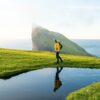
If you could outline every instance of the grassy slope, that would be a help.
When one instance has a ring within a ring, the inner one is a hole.
[[[90,85],[86,87],[76,91],[68,95],[69,96],[65,99],[68,100],[100,100],[100,82],[98,82],[98,83]]]
[[[77,67],[88,68],[86,67],[91,68],[100,68],[100,58],[93,57],[81,56],[64,55],[63,54],[61,55],[64,61],[65,62],[58,65],[55,64],[56,59],[55,58],[55,53],[43,51],[30,51],[16,50],[4,49],[0,49],[0,76],[1,78],[14,75],[20,73],[31,70],[40,68],[49,67],[61,66],[66,67]]]

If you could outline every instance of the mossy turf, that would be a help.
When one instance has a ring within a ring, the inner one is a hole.
[[[100,100],[100,82],[93,84],[81,89],[74,92],[70,94],[66,97],[66,100]]]
[[[1,48],[0,51],[0,78],[8,77],[18,74],[28,71],[41,68],[51,67],[55,67],[59,66],[68,67],[85,68],[100,68],[100,58],[95,57],[83,56],[79,56],[67,55],[61,54],[61,56],[64,62],[57,65],[55,62],[56,62],[55,53],[53,52],[42,51],[20,50],[4,49]]]

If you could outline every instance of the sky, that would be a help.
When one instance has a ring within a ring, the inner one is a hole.
[[[100,39],[100,0],[0,0],[0,40],[5,39],[29,39],[31,38],[32,28],[33,27],[36,25],[38,25],[48,29],[52,31],[60,32],[62,34],[71,39]]]

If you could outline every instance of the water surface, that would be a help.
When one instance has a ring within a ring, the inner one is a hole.
[[[82,47],[88,52],[93,55],[98,56],[96,57],[100,57],[100,39],[79,39],[75,40],[72,40]]]
[[[100,70],[98,69],[85,69],[79,68],[81,69],[75,68],[58,68],[60,69],[54,68],[44,68],[46,69],[42,69],[29,72],[25,73],[22,74],[11,78],[6,80],[0,79],[0,100],[64,100],[67,94],[69,94],[71,92],[93,83],[100,81]]]

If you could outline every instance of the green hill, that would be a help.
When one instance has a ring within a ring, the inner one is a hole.
[[[55,62],[56,62],[55,53],[51,52],[43,51],[34,51],[22,50],[18,50],[4,49],[0,49],[0,78],[9,77],[14,75],[19,74],[26,71],[30,71],[36,69],[50,67],[62,66],[65,67],[75,67],[80,68],[78,67],[85,68],[100,68],[100,58],[85,56],[79,56],[67,55],[61,54],[61,56],[64,61],[63,63],[56,65]]]
[[[33,28],[32,33],[32,42],[33,50],[41,50],[45,51],[43,50],[48,51],[54,51],[53,48],[55,38],[56,39],[60,42],[61,42],[62,46],[63,44],[63,48],[61,52],[61,53],[75,55],[89,55],[87,56],[91,55],[85,51],[85,50],[75,43],[67,38],[63,35],[59,33],[50,31],[41,27],[35,27],[37,28]]]

